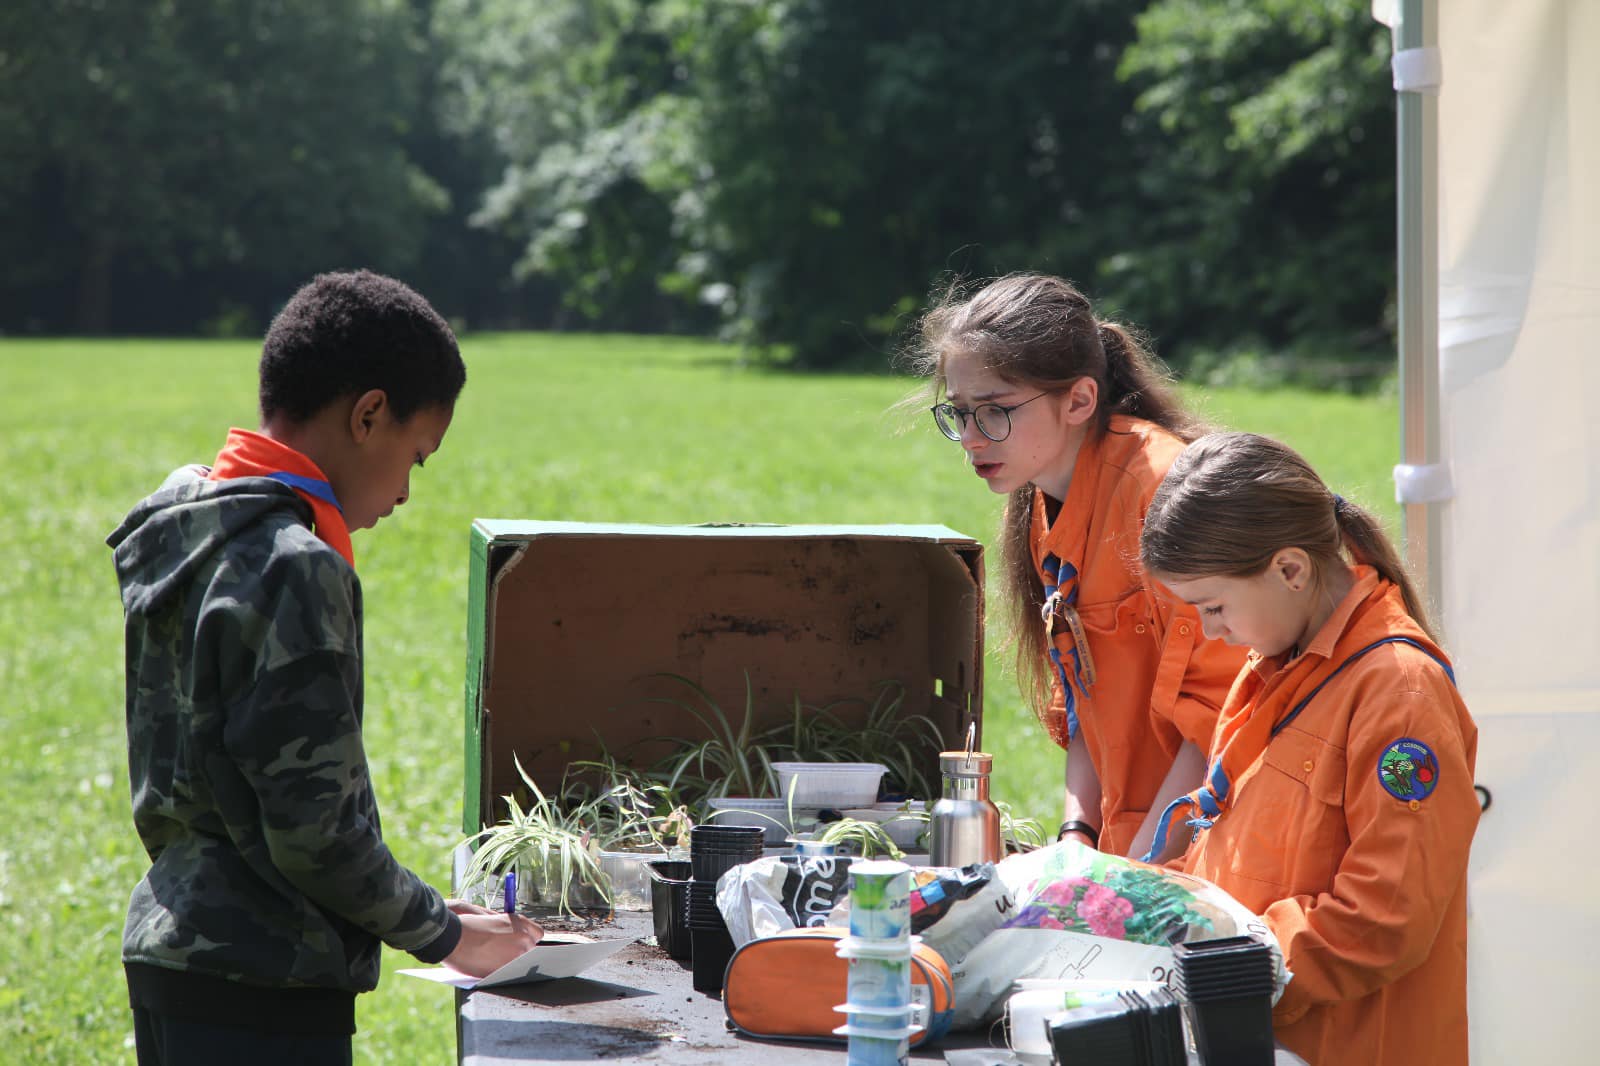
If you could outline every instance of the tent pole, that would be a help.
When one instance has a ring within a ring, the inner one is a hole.
[[[1437,464],[1441,456],[1438,364],[1437,95],[1419,91],[1398,91],[1396,116],[1397,164],[1398,322],[1401,462],[1414,465]],[[1403,535],[1408,562],[1435,619],[1442,620],[1442,530],[1437,503],[1405,503],[1403,509]],[[1401,0],[1399,21],[1394,37],[1396,51],[1437,46],[1436,0]]]

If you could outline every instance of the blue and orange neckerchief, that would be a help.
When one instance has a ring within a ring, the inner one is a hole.
[[[1239,728],[1227,740],[1222,750],[1212,761],[1201,787],[1174,800],[1161,815],[1151,847],[1143,861],[1150,862],[1164,850],[1171,827],[1180,820],[1197,834],[1212,826],[1232,800],[1233,779],[1224,764],[1234,765],[1234,775],[1241,774],[1255,763],[1272,739],[1293,722],[1327,684],[1352,663],[1381,646],[1393,643],[1407,644],[1420,650],[1439,665],[1454,685],[1455,679],[1453,670],[1448,662],[1418,640],[1402,636],[1389,636],[1375,641],[1355,651],[1329,673],[1281,719],[1273,724],[1258,750],[1252,752],[1251,729]]]
[[[1041,564],[1045,577],[1044,586],[1045,599],[1041,613],[1045,624],[1048,653],[1062,691],[1068,742],[1077,735],[1079,725],[1076,707],[1078,693],[1086,700],[1095,679],[1093,660],[1075,607],[1078,596],[1078,570],[1070,563],[1065,563],[1052,553],[1046,553]],[[1057,623],[1066,624],[1072,635],[1072,668],[1069,672],[1060,649],[1054,639]]]
[[[325,475],[311,459],[288,445],[259,433],[231,427],[226,441],[210,471],[209,479],[218,481],[257,476],[276,480],[288,486],[311,507],[314,533],[354,567],[353,545],[340,505]]]

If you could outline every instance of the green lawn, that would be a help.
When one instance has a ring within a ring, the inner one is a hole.
[[[469,381],[445,447],[413,480],[413,500],[377,530],[355,536],[367,607],[367,740],[388,836],[400,858],[443,886],[459,819],[467,527],[473,517],[659,522],[941,523],[989,542],[1000,506],[924,416],[911,421],[888,410],[911,383],[884,377],[778,375],[740,368],[726,349],[700,342],[634,337],[499,335],[466,339]],[[118,952],[126,896],[145,864],[129,823],[122,715],[120,609],[105,536],[130,506],[179,464],[212,459],[228,425],[254,426],[255,344],[183,341],[3,341],[0,346],[0,769],[7,817],[0,835],[0,1040],[6,1062],[86,1064],[134,1061]],[[1338,490],[1396,517],[1387,475],[1398,451],[1395,401],[1290,392],[1216,392],[1194,399],[1216,421],[1281,436],[1303,450]],[[990,633],[985,745],[997,753],[996,795],[1054,827],[1062,763],[1018,700],[997,633]],[[452,1061],[451,995],[423,982],[389,978],[361,1002],[356,1061],[407,1064]],[[409,961],[389,952],[388,967]]]

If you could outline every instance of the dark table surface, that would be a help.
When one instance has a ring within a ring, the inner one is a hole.
[[[752,1040],[727,1030],[721,997],[693,991],[691,964],[672,959],[654,944],[649,913],[620,911],[614,925],[599,926],[590,933],[598,939],[625,937],[633,943],[578,977],[471,992],[457,991],[458,1061],[466,1066],[491,1066],[635,1059],[661,1064],[758,1063],[764,1066],[844,1064],[845,1044],[785,1043]],[[945,1050],[989,1046],[982,1033],[948,1035],[933,1048],[913,1048],[913,1061],[943,1061]]]

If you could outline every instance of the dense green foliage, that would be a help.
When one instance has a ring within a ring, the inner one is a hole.
[[[1393,256],[1393,153],[1387,34],[1360,0],[1022,0],[975,9],[967,0],[879,3],[839,0],[229,0],[203,4],[20,0],[0,10],[0,331],[257,331],[286,294],[317,270],[363,265],[404,276],[458,320],[571,328],[713,333],[804,366],[883,366],[932,290],[949,279],[1036,268],[1066,275],[1154,334],[1167,355],[1248,345],[1277,350],[1385,351]]]
[[[448,883],[447,853],[460,835],[468,524],[474,516],[595,521],[942,523],[991,544],[1000,506],[922,413],[900,434],[901,416],[887,413],[907,386],[885,376],[799,376],[736,370],[728,348],[697,342],[621,337],[502,335],[465,338],[470,378],[444,446],[413,479],[413,499],[377,529],[354,537],[366,601],[367,745],[387,838],[399,857],[439,886]],[[130,1023],[117,959],[127,895],[146,866],[130,821],[122,710],[121,613],[105,534],[176,465],[213,457],[229,424],[254,425],[256,344],[248,342],[101,342],[0,340],[0,450],[8,464],[0,489],[0,773],[7,811],[0,835],[0,1057],[10,1063],[128,1064]],[[1194,397],[1216,421],[1278,435],[1300,447],[1342,494],[1396,517],[1387,475],[1398,454],[1395,402],[1338,395],[1232,390]],[[1003,633],[989,632],[982,743],[996,754],[995,795],[1048,826],[1059,822],[1062,756],[1042,738],[1008,673]],[[406,1064],[453,1061],[449,991],[391,974],[409,958],[389,951],[379,991],[361,998],[356,1062]]]

